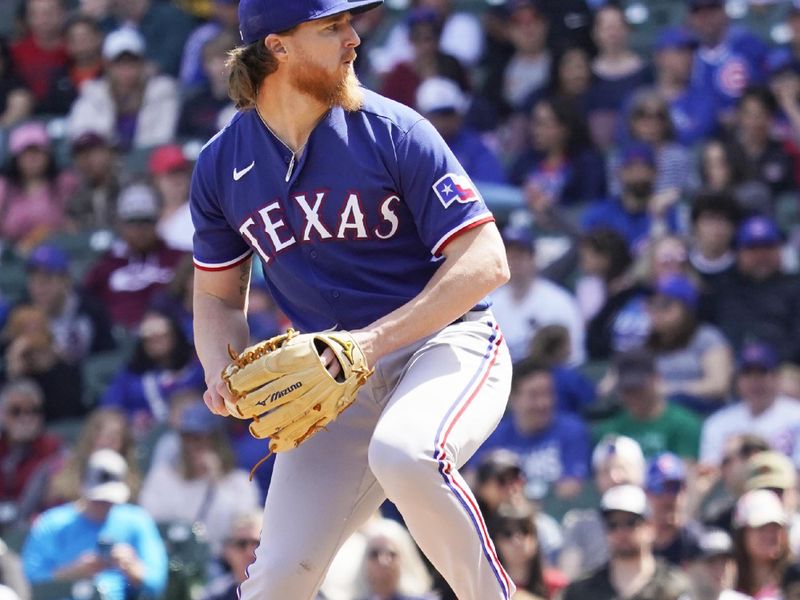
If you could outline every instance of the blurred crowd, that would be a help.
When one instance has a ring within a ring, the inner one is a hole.
[[[506,245],[512,280],[493,295],[493,309],[512,351],[516,369],[507,416],[464,468],[494,541],[496,555],[524,599],[799,600],[800,591],[800,203],[800,4],[785,0],[396,0],[353,20],[361,39],[356,69],[363,84],[419,111],[436,127],[494,209]],[[193,162],[201,148],[235,113],[227,92],[226,55],[239,41],[236,0],[2,0],[0,9],[0,598],[234,599],[261,536],[260,510],[270,483],[271,461],[247,476],[266,449],[239,421],[212,416],[202,403],[204,376],[192,344],[192,225],[188,205]],[[321,589],[324,600],[447,600],[455,597],[417,548],[389,503],[342,546]],[[254,274],[248,319],[254,342],[278,333],[290,324],[274,305],[259,269]]]

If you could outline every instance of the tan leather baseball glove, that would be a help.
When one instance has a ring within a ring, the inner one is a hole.
[[[229,348],[233,361],[221,374],[233,397],[233,402],[226,402],[226,407],[232,416],[242,419],[252,419],[249,429],[253,436],[260,439],[269,438],[269,449],[272,454],[293,449],[317,433],[332,421],[355,400],[358,391],[375,369],[369,368],[362,350],[349,332],[342,331],[300,334],[290,328],[286,333],[247,348],[238,355]],[[321,356],[325,348],[330,348],[342,368],[335,379],[324,366]]]

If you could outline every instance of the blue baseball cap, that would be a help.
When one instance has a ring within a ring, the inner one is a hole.
[[[656,164],[656,160],[655,155],[652,149],[649,145],[642,143],[631,143],[623,149],[621,156],[621,163],[622,167],[626,167],[633,163],[637,162],[646,164],[654,168]]]
[[[740,227],[737,236],[737,242],[736,244],[738,248],[748,248],[779,245],[783,242],[783,237],[775,221],[768,217],[762,216],[753,216],[746,220]]]
[[[674,299],[678,300],[694,311],[697,308],[698,298],[698,292],[696,287],[692,281],[683,275],[676,274],[667,275],[659,279],[654,289],[654,293]]]
[[[535,238],[530,228],[511,225],[507,225],[502,231],[502,239],[506,245],[514,245],[524,247],[532,252],[535,250]]]
[[[687,474],[685,464],[683,460],[675,454],[670,452],[664,452],[653,458],[648,464],[645,481],[645,490],[650,493],[657,494],[670,493],[676,493],[685,482]]]
[[[686,29],[682,27],[671,27],[663,30],[657,39],[654,46],[655,50],[659,51],[667,49],[695,49],[698,45],[698,41],[694,35]]]
[[[50,244],[43,244],[34,249],[27,259],[27,268],[30,270],[38,270],[62,274],[68,272],[69,266],[69,260],[67,254],[57,246]]]
[[[761,342],[752,342],[745,345],[740,352],[739,361],[739,369],[741,370],[754,369],[752,368],[770,371],[776,369],[779,363],[777,354],[771,345]]]
[[[186,434],[211,434],[220,428],[223,424],[223,420],[210,412],[208,408],[201,402],[194,402],[185,407],[180,415],[179,432]]]
[[[349,11],[355,13],[364,12],[382,4],[384,0],[241,0],[238,10],[240,29],[240,36],[245,44],[250,44],[271,34],[288,30],[304,22],[323,18]]]
[[[768,54],[765,64],[766,71],[770,77],[786,72],[793,72],[797,73],[798,67],[791,52],[784,48],[780,48]]]

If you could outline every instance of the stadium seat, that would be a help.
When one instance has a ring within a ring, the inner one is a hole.
[[[32,585],[31,596],[34,600],[103,600],[103,596],[89,579],[75,582],[64,582],[56,581]]]
[[[166,546],[169,559],[167,588],[161,600],[185,600],[189,598],[196,598],[206,579],[206,568],[210,558],[210,553],[206,539],[204,525],[197,523],[193,524],[182,522],[159,523],[159,531]]]

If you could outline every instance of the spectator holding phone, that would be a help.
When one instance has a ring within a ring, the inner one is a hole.
[[[167,554],[154,521],[142,508],[127,503],[131,492],[126,482],[128,467],[124,458],[113,450],[103,449],[90,455],[83,481],[81,498],[77,502],[65,504],[49,510],[42,514],[34,524],[22,550],[23,564],[26,575],[34,585],[54,581],[71,581],[91,579],[95,586],[104,590],[104,597],[110,600],[123,600],[130,597],[145,598],[158,598],[165,588],[167,575]]]

